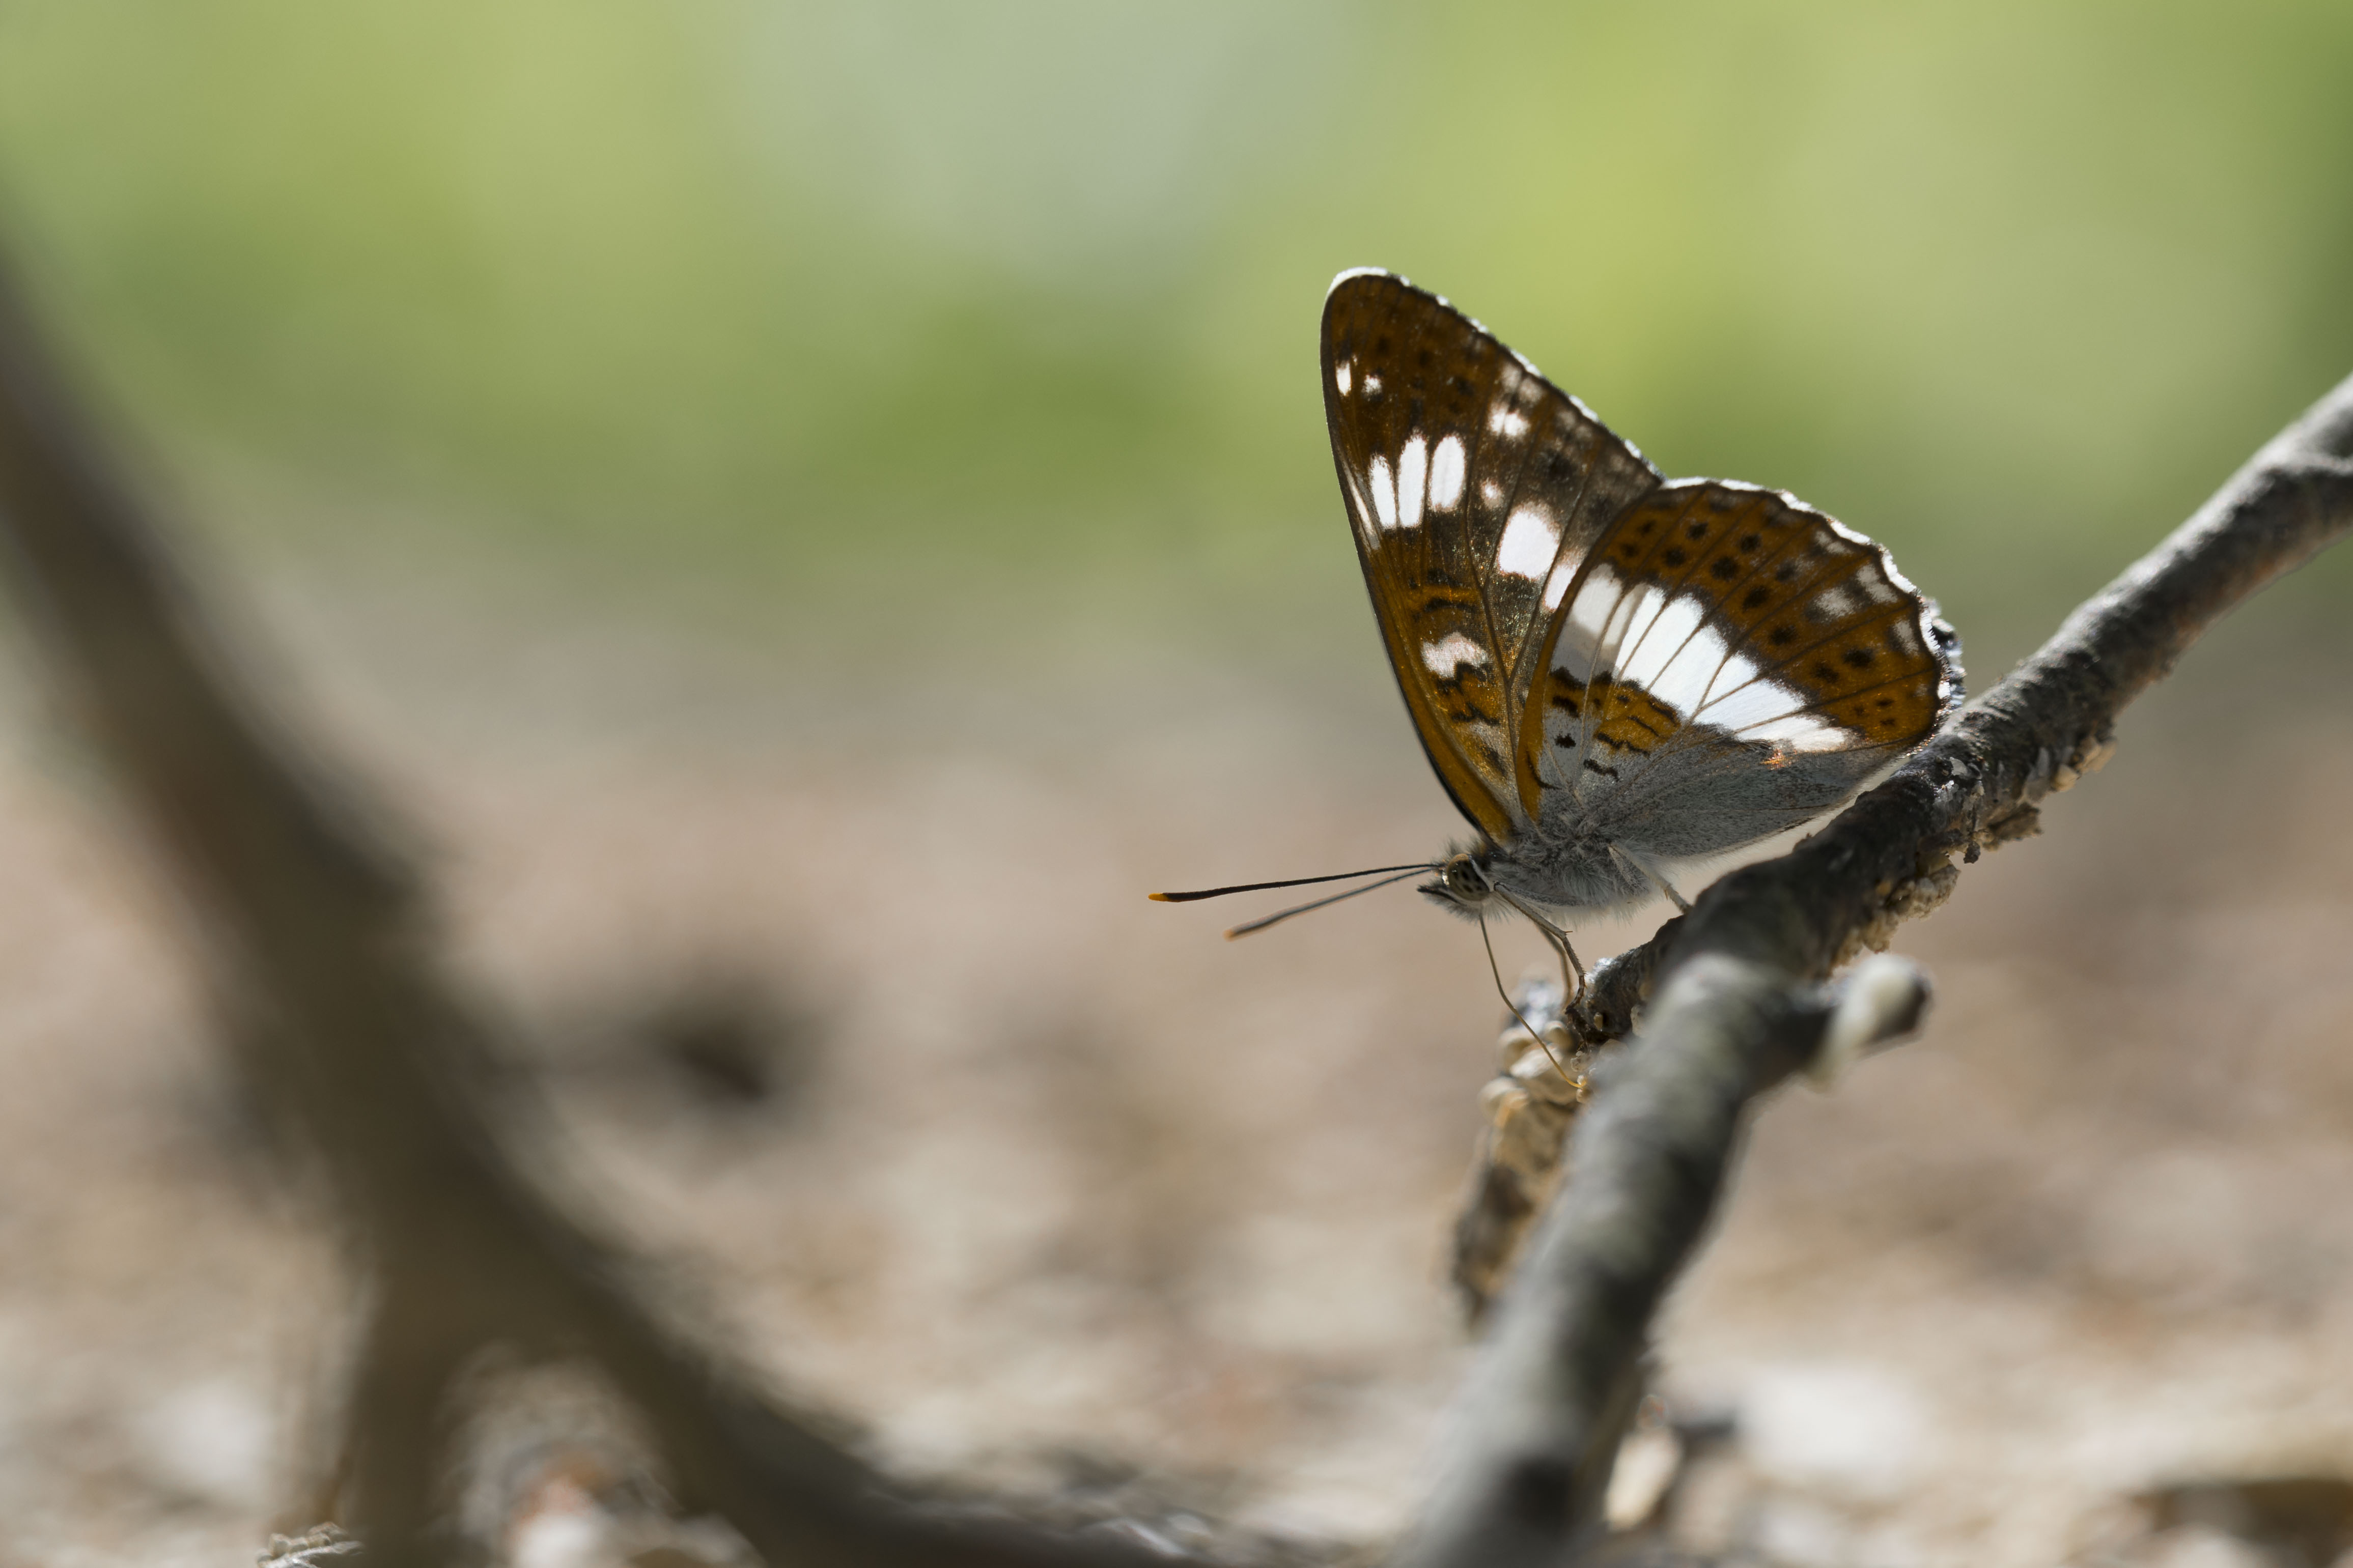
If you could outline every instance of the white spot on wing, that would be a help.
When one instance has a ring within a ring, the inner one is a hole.
[[[1407,441],[1400,457],[1397,480],[1398,527],[1410,529],[1418,526],[1422,520],[1428,477],[1428,447],[1425,439],[1419,432]]]
[[[1459,435],[1449,434],[1439,442],[1432,458],[1429,484],[1429,503],[1430,510],[1451,510],[1461,501],[1466,474],[1464,447]]]
[[[1525,415],[1507,402],[1500,400],[1491,408],[1489,426],[1491,432],[1507,438],[1515,438],[1525,434],[1528,427],[1528,420]]]
[[[1367,396],[1379,395],[1382,385],[1381,378],[1377,374],[1368,374],[1365,377],[1364,388]]]
[[[1345,397],[1351,393],[1353,382],[1353,362],[1342,362],[1336,368],[1335,374],[1335,387],[1340,395]]]
[[[1368,477],[1372,492],[1372,504],[1378,525],[1381,529],[1394,530],[1398,526],[1396,487],[1387,459],[1376,456],[1368,465]]]
[[[1818,595],[1814,602],[1814,608],[1824,616],[1834,619],[1842,619],[1853,614],[1863,605],[1860,596],[1843,584],[1826,589]]]
[[[1736,696],[1760,676],[1762,668],[1747,656],[1735,653],[1722,659],[1697,707],[1704,710]],[[1711,626],[1711,633],[1718,629]]]
[[[1653,695],[1671,704],[1680,712],[1690,713],[1704,704],[1710,692],[1723,683],[1720,679],[1727,661],[1747,664],[1747,660],[1730,660],[1727,641],[1713,627],[1701,623],[1672,652],[1663,656],[1664,662],[1646,684]],[[1687,595],[1672,603],[1677,608],[1692,604]],[[1662,616],[1662,626],[1653,629],[1652,637],[1658,638],[1667,617]]]
[[[1485,648],[1461,633],[1451,633],[1443,639],[1424,645],[1421,657],[1427,668],[1440,679],[1453,677],[1459,666],[1466,664],[1482,668],[1490,659]]]
[[[1596,564],[1579,591],[1570,611],[1571,623],[1590,641],[1598,641],[1603,635],[1606,622],[1620,601],[1620,583],[1617,574],[1605,564]]]
[[[1480,488],[1481,498],[1489,508],[1499,506],[1503,498],[1503,492],[1499,483],[1492,479],[1482,480]]]
[[[1771,739],[1773,735],[1760,733],[1758,728],[1799,713],[1810,702],[1809,695],[1770,679],[1757,679],[1757,667],[1745,658],[1735,657],[1725,678],[1715,684],[1722,694],[1704,702],[1694,718],[1748,738]]]
[[[1546,509],[1530,503],[1514,510],[1499,542],[1495,564],[1500,573],[1541,582],[1553,566],[1560,535]]]
[[[1646,602],[1658,602],[1646,625],[1630,626],[1620,662],[1620,679],[1633,683],[1681,712],[1689,712],[1704,696],[1709,680],[1727,649],[1722,639],[1702,626],[1707,605],[1693,595],[1663,596],[1654,587],[1646,596]]]
[[[1606,563],[1597,563],[1579,586],[1556,645],[1555,668],[1579,683],[1591,676],[1604,660],[1602,640],[1609,622],[1624,602],[1620,595],[1621,580]],[[1575,560],[1562,560],[1553,570],[1545,586],[1544,604],[1547,613],[1557,609],[1577,573]]]

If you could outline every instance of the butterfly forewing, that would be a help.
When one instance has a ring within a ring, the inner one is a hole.
[[[1324,390],[1335,456],[1368,586],[1398,682],[1430,762],[1466,817],[1499,843],[1530,828],[1536,819],[1536,794],[1522,787],[1523,758],[1543,739],[1530,694],[1575,576],[1610,528],[1661,479],[1641,455],[1476,324],[1440,300],[1386,273],[1344,274],[1327,298],[1323,339]]]

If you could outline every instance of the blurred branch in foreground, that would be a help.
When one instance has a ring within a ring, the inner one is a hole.
[[[319,1151],[371,1275],[372,1304],[348,1413],[348,1515],[374,1563],[404,1564],[446,1557],[454,1544],[437,1533],[454,1379],[486,1345],[587,1356],[644,1417],[681,1504],[723,1515],[768,1561],[798,1564],[1119,1565],[1168,1558],[1096,1532],[1084,1539],[968,1509],[955,1516],[901,1495],[806,1419],[763,1396],[748,1369],[666,1325],[630,1279],[632,1259],[578,1224],[504,1153],[486,1074],[504,1042],[438,970],[427,899],[415,876],[285,720],[249,694],[157,531],[73,403],[12,279],[0,284],[0,552],[72,713],[104,758],[182,900],[212,983],[240,1016],[252,1018],[242,1065],[269,1100],[288,1105]]]
[[[1399,1561],[1412,1568],[1497,1568],[1555,1563],[1599,1533],[1600,1492],[1636,1399],[1653,1316],[1711,1218],[1750,1100],[1810,1064],[1834,1071],[1843,1058],[1906,1027],[1926,997],[1917,976],[1894,959],[1859,966],[1835,994],[1820,982],[1858,952],[1883,947],[1899,923],[1937,907],[1982,849],[2033,833],[2039,800],[2100,765],[2113,746],[2113,721],[2228,609],[2353,529],[2353,377],[2253,457],[2186,524],[2068,618],[2045,646],[1878,786],[1788,855],[1727,875],[1649,942],[1601,967],[1571,1030],[1581,1052],[1625,1034],[1656,979],[1630,1049],[1604,1059],[1570,1142],[1568,1176],[1540,1220],[1527,1258],[1498,1299],[1493,1332],[1459,1397],[1435,1497]]]

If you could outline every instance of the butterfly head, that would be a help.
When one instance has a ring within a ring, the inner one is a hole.
[[[1493,902],[1501,901],[1489,869],[1496,851],[1493,844],[1482,844],[1469,849],[1456,848],[1432,868],[1437,872],[1435,879],[1420,886],[1419,891],[1451,912],[1476,919]]]

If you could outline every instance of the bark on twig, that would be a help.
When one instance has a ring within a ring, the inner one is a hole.
[[[633,1285],[628,1255],[581,1226],[509,1158],[491,1121],[484,1068],[498,1053],[497,1030],[439,972],[427,902],[412,871],[281,716],[253,700],[146,514],[74,405],[12,279],[0,276],[0,554],[75,717],[104,759],[178,893],[215,982],[258,1026],[247,1032],[245,1068],[301,1120],[372,1268],[375,1299],[354,1399],[353,1518],[372,1563],[405,1564],[439,1554],[431,1532],[446,1384],[472,1351],[493,1340],[589,1354],[643,1414],[683,1503],[723,1514],[770,1562],[850,1565],[1141,1564],[1167,1559],[1136,1547],[1013,1523],[951,1520],[891,1493],[882,1478],[820,1436],[812,1423],[761,1395],[748,1370],[666,1326]]]
[[[1624,1033],[1654,973],[1658,982],[1630,1049],[1613,1054],[1572,1137],[1569,1178],[1540,1221],[1528,1257],[1498,1301],[1494,1327],[1460,1396],[1436,1493],[1398,1560],[1406,1568],[1503,1568],[1557,1563],[1589,1534],[1657,1309],[1712,1215],[1749,1101],[1810,1060],[1831,1020],[1816,985],[1857,952],[1883,946],[1899,922],[1937,906],[1980,849],[2031,832],[2038,802],[2105,760],[2117,714],[2229,608],[2353,529],[2353,378],[2257,453],[2189,522],[2068,618],[2046,645],[1882,784],[1787,856],[1727,875],[1656,939],[1602,969],[1583,1022],[1588,1044]]]

